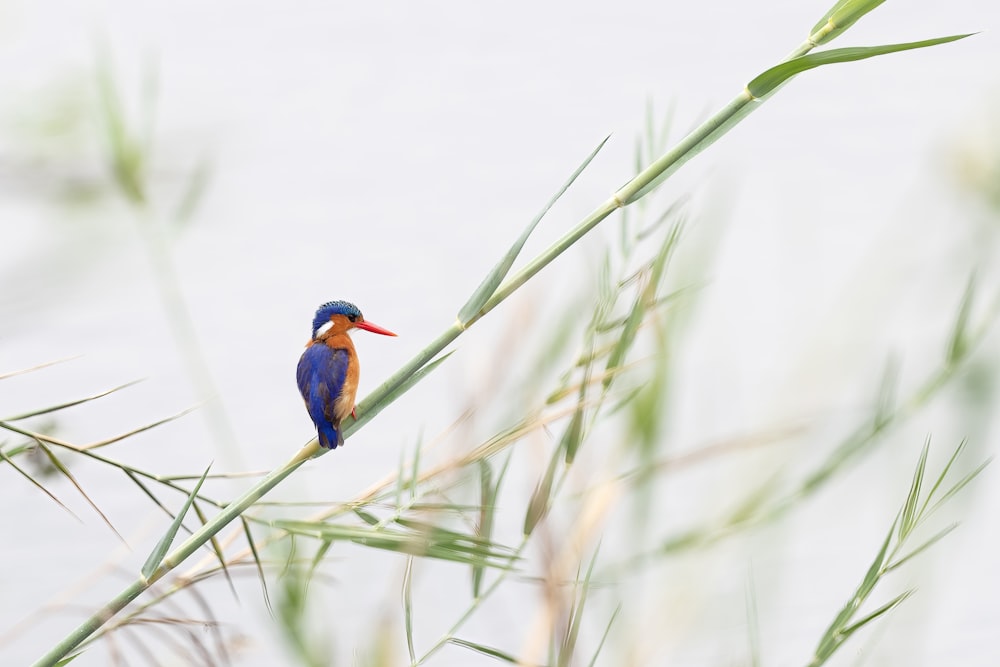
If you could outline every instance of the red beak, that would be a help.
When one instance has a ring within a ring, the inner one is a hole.
[[[369,322],[363,320],[354,323],[354,327],[374,333],[389,336],[398,336],[395,333]]]

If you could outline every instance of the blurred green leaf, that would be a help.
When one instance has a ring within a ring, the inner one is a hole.
[[[495,501],[494,488],[492,480],[492,469],[488,460],[481,459],[477,462],[480,473],[480,506],[479,519],[476,529],[476,533],[479,538],[487,540],[491,539],[493,520],[495,513]],[[477,565],[472,567],[472,594],[474,599],[479,597],[484,570],[482,566]]]
[[[277,520],[271,523],[274,527],[296,534],[332,541],[348,541],[364,546],[415,556],[432,558],[466,564],[480,564],[484,566],[504,568],[512,564],[514,557],[509,549],[474,536],[458,533],[434,526],[419,525],[420,530],[398,531],[385,527],[351,526],[333,523],[287,520]],[[408,525],[418,526],[419,522],[403,521]]]
[[[573,413],[573,414],[560,442],[560,448],[565,454],[565,463],[568,465],[573,463],[578,449],[582,440],[583,426],[583,402],[585,398],[585,394],[582,388],[586,384],[581,384],[581,399]]]
[[[527,664],[509,654],[498,649],[469,641],[453,637],[448,640],[449,643],[469,649],[489,657],[512,664],[521,665]]]
[[[523,535],[531,535],[537,525],[548,513],[550,498],[557,465],[559,459],[554,455],[550,460],[544,476],[536,486],[532,494],[526,511],[523,529]]]
[[[588,667],[595,667],[597,663],[597,660],[605,644],[613,624],[621,610],[622,606],[620,602],[611,615],[605,628],[601,638],[589,663]]]
[[[278,625],[285,640],[296,657],[295,664],[311,667],[328,667],[331,650],[329,643],[330,635],[313,631],[310,625],[309,602],[310,580],[301,567],[293,564],[290,553],[289,566],[280,578],[276,605]]]
[[[896,411],[897,405],[897,395],[899,376],[899,364],[893,357],[889,357],[886,363],[876,401],[873,423],[873,430],[877,432],[889,425]]]
[[[404,617],[404,624],[407,646],[411,664],[416,664],[416,655],[414,645],[412,615],[412,580],[413,556],[406,558],[406,566],[404,572],[402,590]]]
[[[628,352],[631,348],[635,341],[636,335],[644,317],[646,308],[645,289],[641,287],[637,293],[623,327],[620,336],[612,349],[605,367],[605,373],[602,383],[605,390],[609,388],[615,376],[616,372],[622,365]]]
[[[946,358],[949,365],[955,365],[964,358],[970,348],[968,332],[970,315],[976,287],[975,276],[971,275],[961,301],[952,334],[948,345]]]
[[[359,507],[353,507],[352,510],[354,513],[366,523],[371,526],[375,526],[379,524],[380,520],[375,516]]]
[[[175,213],[175,220],[182,225],[188,223],[192,218],[202,200],[210,182],[212,173],[212,164],[210,159],[202,158],[198,162],[186,181],[185,188]]]
[[[109,58],[106,53],[102,56],[98,74],[98,85],[101,98],[101,106],[112,171],[122,192],[128,200],[135,204],[142,204],[145,200],[145,184],[146,158],[143,148],[138,139],[129,129]]]

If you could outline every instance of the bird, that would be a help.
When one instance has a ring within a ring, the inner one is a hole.
[[[350,414],[356,418],[355,401],[359,378],[359,364],[354,345],[348,333],[353,328],[388,336],[397,336],[393,332],[366,321],[357,306],[346,301],[338,300],[325,303],[317,309],[312,324],[312,335],[297,365],[297,383],[308,413],[316,428],[320,446],[331,450],[345,443],[340,423]]]

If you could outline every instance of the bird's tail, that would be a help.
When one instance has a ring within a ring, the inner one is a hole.
[[[324,422],[319,425],[318,432],[318,438],[321,446],[328,449],[334,449],[345,443],[339,426]]]

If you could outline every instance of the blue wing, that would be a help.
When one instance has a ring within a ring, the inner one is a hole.
[[[332,449],[344,443],[339,422],[334,413],[334,404],[342,390],[348,367],[349,355],[346,349],[333,349],[322,343],[316,343],[306,348],[298,364],[297,371],[297,384],[304,400],[309,414],[317,429],[320,445]]]

